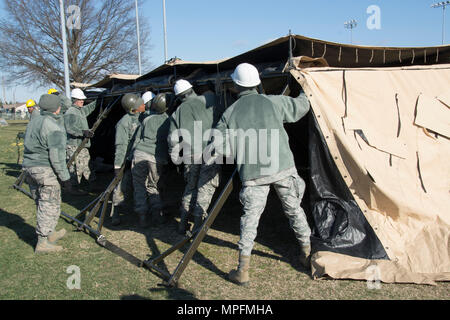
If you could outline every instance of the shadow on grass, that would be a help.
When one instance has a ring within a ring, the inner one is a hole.
[[[33,248],[35,247],[37,241],[35,228],[30,225],[21,217],[19,215],[8,212],[0,208],[0,226],[3,226],[12,230],[15,232],[19,239],[28,244]]]

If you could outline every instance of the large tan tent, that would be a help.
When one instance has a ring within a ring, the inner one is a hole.
[[[346,45],[293,35],[281,38],[233,58],[207,63],[191,63],[180,60],[173,60],[134,80],[122,88],[118,85],[109,93],[118,95],[128,91],[169,91],[177,78],[189,79],[198,93],[210,89],[215,90],[227,101],[227,89],[232,85],[230,75],[240,62],[253,63],[261,73],[263,91],[268,94],[288,94],[295,96],[298,92],[288,90],[294,78],[308,96],[312,108],[307,121],[287,128],[297,162],[307,162],[307,171],[302,173],[309,191],[307,212],[313,231],[312,241],[313,245],[312,270],[314,278],[330,277],[338,279],[365,279],[396,283],[408,282],[426,284],[450,280],[450,209],[450,141],[450,46],[419,48],[387,48]]]

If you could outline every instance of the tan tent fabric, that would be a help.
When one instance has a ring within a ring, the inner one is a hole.
[[[390,260],[367,260],[326,252],[318,252],[312,257],[313,277],[329,276],[333,278],[368,279],[372,276],[366,268],[376,268],[380,280],[386,282],[406,282],[431,284],[435,281],[450,281],[450,143],[447,130],[450,117],[448,109],[441,100],[432,97],[439,97],[447,102],[450,79],[450,65],[418,67],[349,69],[327,68],[315,68],[292,70],[292,74],[302,86],[310,99],[311,105],[329,149],[341,174],[361,209],[383,245]],[[439,134],[429,133],[424,127]]]
[[[422,94],[418,98],[415,121],[415,124],[431,130],[447,137],[450,138],[450,108],[442,102],[436,98],[432,98]],[[445,99],[441,97],[441,99]]]

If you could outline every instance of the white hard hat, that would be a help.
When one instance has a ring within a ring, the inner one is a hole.
[[[152,100],[155,96],[153,92],[149,91],[145,92],[142,96],[143,101],[144,99],[144,103],[146,103]]]
[[[82,90],[78,88],[74,88],[71,93],[71,97],[74,99],[83,100],[87,99],[87,98]]]
[[[236,68],[231,76],[232,80],[237,84],[240,86],[245,87],[254,87],[258,86],[261,82],[259,75],[259,73],[255,66],[252,65],[247,63],[240,63]]]
[[[178,95],[186,91],[191,88],[192,88],[192,85],[186,80],[182,80],[184,79],[176,81],[176,82],[174,86],[174,91],[175,95]]]

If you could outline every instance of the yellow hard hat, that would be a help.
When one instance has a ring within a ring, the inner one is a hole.
[[[34,100],[32,99],[30,99],[26,101],[26,107],[28,108],[36,106],[36,104]]]
[[[52,88],[48,90],[48,94],[51,94],[59,92],[56,90],[56,89]]]

